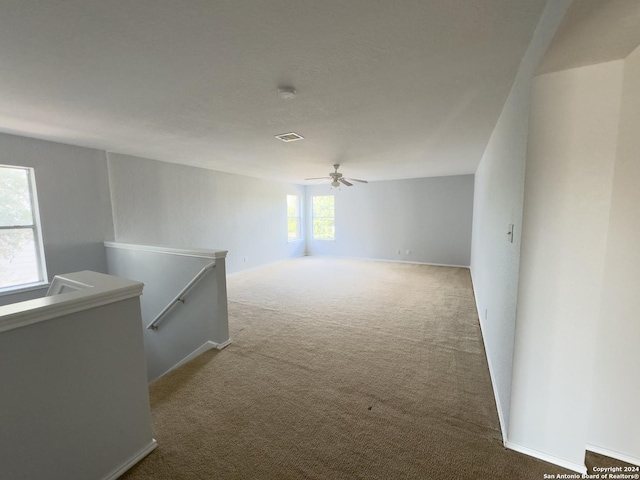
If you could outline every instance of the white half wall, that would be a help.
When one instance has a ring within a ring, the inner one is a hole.
[[[200,251],[176,251],[172,249],[107,242],[105,246],[110,274],[144,283],[144,294],[140,298],[142,324],[148,381],[153,381],[197,352],[201,352],[203,347],[209,349],[229,342],[226,282],[224,252]],[[184,297],[184,302],[178,302],[162,318],[156,329],[146,328],[156,317],[189,283],[202,269],[215,262],[215,267],[205,274]]]
[[[623,60],[538,76],[534,82],[527,158],[520,268],[508,442],[558,459],[574,470],[585,471],[584,459],[589,419],[589,395],[591,388],[594,331],[599,315],[612,185],[619,121],[623,67]]]
[[[590,426],[588,436],[589,449],[607,450],[607,454],[640,465],[640,417],[638,403],[640,396],[640,327],[640,217],[638,213],[640,202],[640,47],[625,60],[617,152],[613,183],[603,286],[599,324],[596,331],[591,398]]]
[[[137,244],[165,245],[176,247],[228,250],[227,272],[231,273],[248,268],[303,255],[304,242],[287,242],[287,194],[298,195],[304,199],[304,187],[296,185],[141,158],[108,153],[108,163],[116,241]]]
[[[84,270],[90,270],[106,273],[106,258],[103,244],[104,240],[113,240],[113,228],[108,176],[105,151],[96,150],[0,133],[0,164],[34,167],[48,277],[52,279],[55,275]],[[43,296],[47,287],[19,294],[0,295],[0,305],[18,302]]]
[[[99,480],[116,478],[154,448],[148,387],[146,380],[139,298],[143,285],[90,272],[78,272],[65,277],[88,288],[0,308],[0,384],[2,388],[0,399],[0,479],[15,480],[43,479],[54,480],[84,479]]]
[[[506,437],[510,407],[513,349],[518,281],[523,199],[531,84],[534,73],[569,5],[572,0],[559,0],[548,3],[521,64],[517,76],[475,175],[473,222],[471,257],[471,271],[478,310],[504,441]],[[514,240],[512,244],[507,234],[510,224],[514,224]]]
[[[403,180],[373,182],[332,190],[328,184],[307,186],[307,253],[311,255],[327,255],[464,266],[469,266],[471,242],[471,229],[473,206],[473,175],[463,175]],[[313,240],[311,230],[311,198],[316,195],[335,195],[335,241]]]

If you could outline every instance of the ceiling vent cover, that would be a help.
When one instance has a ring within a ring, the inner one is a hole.
[[[302,140],[304,137],[294,132],[289,132],[291,133],[286,133],[277,135],[274,137],[284,142],[291,142],[295,141]]]

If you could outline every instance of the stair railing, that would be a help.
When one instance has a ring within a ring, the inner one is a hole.
[[[178,302],[185,303],[185,298],[189,291],[211,270],[215,267],[215,261],[204,266],[196,275],[156,317],[147,325],[147,329],[158,330],[158,324],[162,321],[165,316]]]

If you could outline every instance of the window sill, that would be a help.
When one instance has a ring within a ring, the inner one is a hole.
[[[37,282],[35,283],[19,285],[14,287],[8,287],[0,288],[0,296],[22,293],[30,291],[48,288],[50,284],[47,282]]]
[[[301,239],[287,240],[287,243],[299,243],[304,241],[304,240],[300,238]]]

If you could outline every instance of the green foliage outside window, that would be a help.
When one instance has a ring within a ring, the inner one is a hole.
[[[0,226],[5,227],[9,226],[30,225],[33,223],[33,217],[31,209],[31,203],[29,183],[28,170],[19,168],[0,167]]]
[[[299,239],[299,235],[298,220],[297,218],[288,218],[288,240],[290,241]]]
[[[300,230],[300,198],[295,195],[287,195],[287,205],[288,227],[288,241],[293,241],[301,239]]]
[[[35,282],[41,280],[38,254],[37,250],[36,227],[32,208],[30,171],[25,168],[0,166],[0,288]]]
[[[334,196],[330,195],[331,196],[314,196],[312,200],[313,234],[313,239],[328,240],[335,240],[335,219]]]

